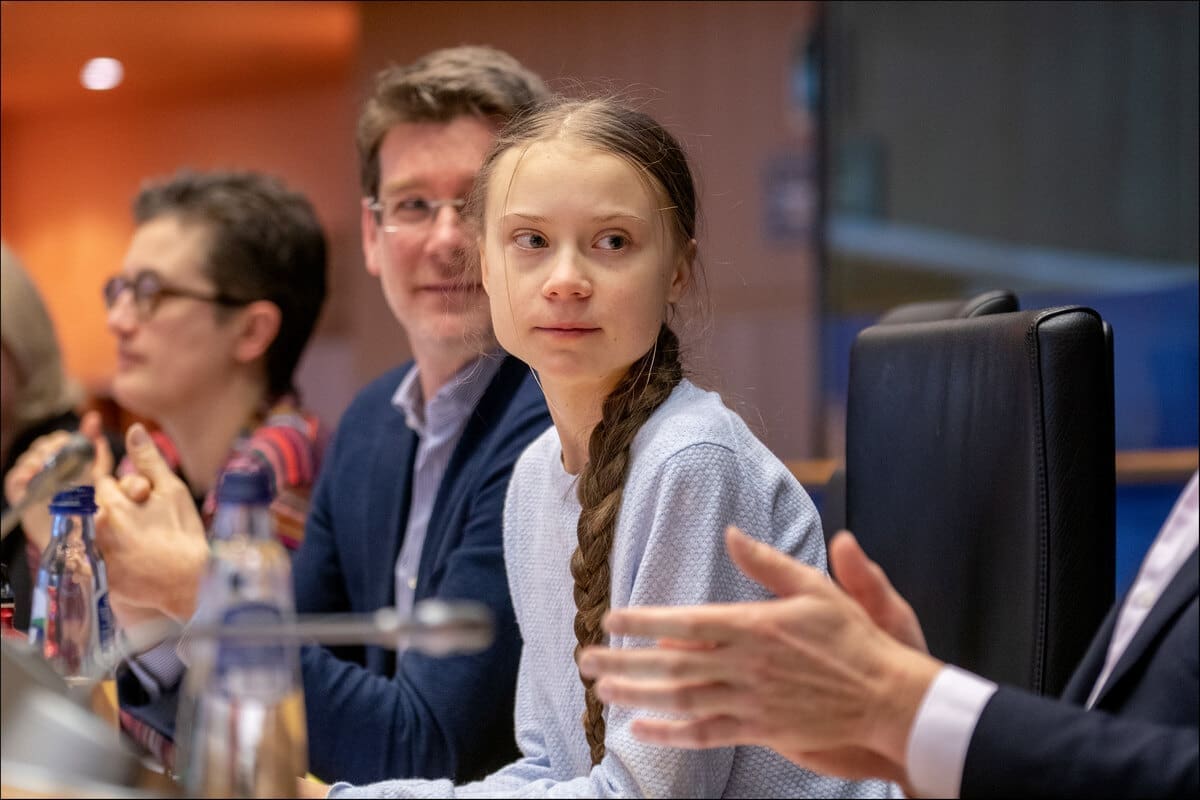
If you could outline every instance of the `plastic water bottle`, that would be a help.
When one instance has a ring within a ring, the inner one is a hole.
[[[104,561],[95,545],[94,517],[96,509],[93,486],[78,486],[56,493],[49,506],[52,517],[51,539],[41,559],[32,600],[29,640],[57,672],[69,680],[91,673],[97,661],[105,660],[113,643],[114,627],[108,596],[108,586]]]
[[[305,775],[307,760],[306,730],[298,647],[263,641],[185,640],[181,650],[189,667],[177,716],[177,770],[190,797],[281,797],[295,794],[296,778]],[[198,622],[230,624],[294,622],[295,609],[289,556],[273,535],[270,510],[271,488],[268,476],[261,471],[241,468],[225,472],[217,488],[217,507],[212,526],[210,558],[194,619]]]

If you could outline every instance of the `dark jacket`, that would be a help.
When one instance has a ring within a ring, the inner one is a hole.
[[[468,599],[486,603],[496,616],[496,642],[483,654],[435,659],[408,650],[397,662],[395,652],[377,647],[328,649],[311,645],[302,652],[311,772],[323,779],[366,783],[390,778],[447,777],[460,781],[480,777],[516,758],[513,710],[520,641],[509,594],[503,556],[502,513],[508,482],[517,456],[551,424],[542,394],[524,363],[508,356],[479,402],[449,462],[430,517],[417,578],[416,602],[430,597]],[[385,374],[360,392],[344,415],[325,458],[308,519],[304,543],[293,562],[297,607],[300,613],[367,612],[394,605],[394,572],[409,513],[411,472],[418,439],[390,400],[411,364]]]
[[[971,738],[964,767],[961,797],[1195,797],[1200,791],[1200,669],[1197,552],[1193,552],[1137,631],[1090,711],[1083,708],[1105,661],[1120,605],[1110,612],[1059,701],[1002,687],[988,702]]]

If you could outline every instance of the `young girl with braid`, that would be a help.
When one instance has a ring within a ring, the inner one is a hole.
[[[393,781],[357,787],[336,783],[329,796],[494,797],[661,797],[878,796],[889,792],[886,783],[845,781],[812,774],[764,747],[688,751],[644,745],[630,735],[631,711],[602,705],[574,663],[579,648],[604,640],[601,619],[609,607],[760,600],[764,593],[732,567],[722,543],[725,526],[733,523],[797,558],[824,568],[825,554],[818,517],[810,500],[789,472],[717,397],[685,380],[676,336],[667,323],[692,276],[696,250],[696,200],[689,166],[677,141],[651,118],[608,101],[558,101],[510,123],[486,159],[467,212],[478,226],[480,265],[499,342],[531,366],[542,385],[555,425],[527,448],[514,470],[506,501],[504,535],[508,579],[523,640],[515,713],[521,759],[479,782],[455,787],[448,781]],[[613,646],[638,646],[614,637]]]

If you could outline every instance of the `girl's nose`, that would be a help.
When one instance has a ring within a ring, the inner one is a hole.
[[[582,298],[590,296],[592,287],[577,253],[572,249],[565,248],[555,261],[552,270],[543,286],[543,295],[549,298],[565,298],[569,297]]]

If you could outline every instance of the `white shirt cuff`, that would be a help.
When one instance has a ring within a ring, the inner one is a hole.
[[[906,754],[906,764],[909,783],[919,796],[934,797],[958,797],[967,750],[975,727],[985,706],[997,688],[997,684],[947,664],[940,671],[925,694],[911,729]]]
[[[168,642],[163,642],[127,661],[129,666],[150,696],[156,699],[161,692],[172,688],[177,684],[186,668],[175,651],[175,644]]]

